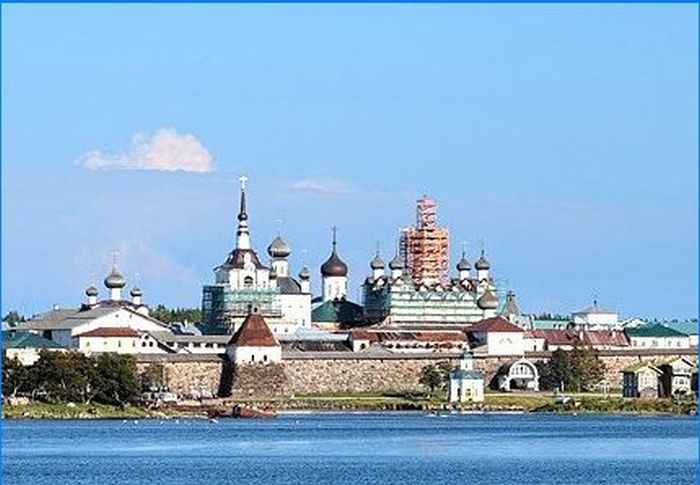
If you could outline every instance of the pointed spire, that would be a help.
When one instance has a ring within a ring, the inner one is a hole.
[[[238,225],[236,245],[238,249],[250,249],[250,241],[248,227],[248,217],[246,203],[245,185],[248,178],[244,175],[239,178],[240,184],[240,205],[238,217]]]
[[[334,225],[332,228],[332,235],[333,233],[332,242],[332,249],[334,253],[336,252],[337,240],[337,226]]]
[[[239,178],[241,188],[240,191],[240,205],[238,217],[239,222],[248,219],[246,203],[245,190],[245,184],[248,178],[244,175]]]

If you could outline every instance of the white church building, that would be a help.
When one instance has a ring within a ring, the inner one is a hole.
[[[270,260],[269,266],[263,263],[252,246],[249,229],[245,186],[246,178],[241,176],[240,203],[235,248],[228,254],[226,260],[214,269],[215,277],[214,283],[203,287],[202,307],[204,331],[209,334],[234,334],[248,315],[248,305],[255,304],[273,332],[277,334],[293,333],[298,327],[307,327],[311,325],[311,306],[310,271],[304,266],[298,274],[298,279],[291,276],[288,259],[292,247],[278,234],[267,249]]]

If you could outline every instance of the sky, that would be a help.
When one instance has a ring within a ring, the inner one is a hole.
[[[200,307],[202,285],[213,282],[213,270],[234,246],[239,175],[246,174],[252,243],[260,256],[279,230],[292,246],[292,271],[309,264],[314,292],[320,292],[319,266],[330,254],[331,226],[338,225],[338,251],[350,268],[349,298],[360,302],[360,285],[377,245],[386,261],[392,258],[398,229],[415,222],[415,199],[426,193],[438,201],[438,222],[451,230],[451,272],[464,244],[470,261],[477,260],[482,242],[494,276],[515,293],[522,311],[569,314],[594,300],[629,317],[689,317],[697,315],[698,5],[106,5],[6,5],[2,5],[2,310],[32,315],[52,306],[77,307],[89,283],[101,286],[114,254],[129,286],[140,285],[149,304]]]

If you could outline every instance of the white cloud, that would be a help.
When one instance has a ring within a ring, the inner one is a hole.
[[[339,179],[324,177],[318,178],[306,178],[297,180],[291,183],[289,187],[293,190],[306,193],[318,195],[345,195],[355,192],[347,182]]]
[[[97,150],[89,151],[78,158],[76,164],[92,170],[124,169],[141,170],[172,171],[180,171],[204,173],[213,171],[213,158],[209,151],[204,147],[197,137],[191,134],[182,134],[171,128],[158,129],[151,137],[145,134],[138,133],[133,136],[130,151],[123,153],[107,153]]]

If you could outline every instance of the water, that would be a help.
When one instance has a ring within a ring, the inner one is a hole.
[[[403,485],[468,483],[505,485],[554,484],[696,484],[697,433],[695,419],[687,417],[528,415],[451,415],[397,414],[310,414],[286,415],[272,421],[224,420],[214,424],[203,420],[75,421],[5,421],[3,433],[3,480],[5,484],[59,485],[128,484],[207,485],[226,484],[399,484]]]

